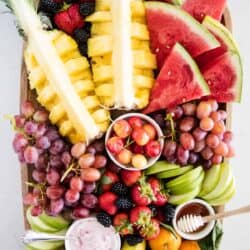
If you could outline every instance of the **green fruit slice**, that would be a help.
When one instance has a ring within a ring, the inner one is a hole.
[[[167,188],[171,190],[173,188],[176,186],[180,186],[187,183],[191,183],[197,179],[200,175],[203,170],[204,169],[200,166],[196,168],[183,175],[178,177],[173,180],[169,181],[166,185]]]
[[[40,232],[53,233],[57,232],[58,230],[58,229],[49,225],[45,223],[38,217],[32,216],[30,212],[31,211],[31,207],[29,208],[28,208],[26,213],[26,217],[32,229],[32,230]]]
[[[46,242],[40,242],[42,241],[38,242],[39,241],[31,243],[28,246],[27,244],[27,249],[38,250],[56,250],[60,248],[64,245],[64,241],[60,241]]]
[[[193,199],[197,196],[200,191],[200,186],[197,186],[195,189],[188,193],[180,195],[171,195],[169,199],[169,203],[175,205],[179,205]]]
[[[207,170],[205,174],[205,178],[202,186],[201,191],[199,195],[201,197],[209,193],[215,188],[219,181],[220,176],[221,166],[219,165],[214,165],[211,169]]]
[[[145,175],[150,175],[157,174],[162,172],[171,170],[175,169],[179,169],[180,167],[179,165],[175,164],[168,163],[167,161],[159,161],[157,162],[145,171]]]
[[[197,187],[199,187],[201,188],[202,183],[204,179],[205,173],[203,172],[201,172],[200,176],[195,180],[192,182],[183,183],[181,186],[175,186],[175,187],[171,189],[171,194],[175,195],[179,195],[191,192],[193,190]]]
[[[221,196],[216,198],[216,199],[211,200],[207,200],[207,201],[210,205],[215,206],[223,205],[232,199],[233,195],[234,196],[236,191],[235,186],[235,182],[234,178],[233,178],[230,184],[229,183],[229,187],[226,190]]]
[[[222,163],[224,164],[221,164],[221,169],[219,181],[214,189],[209,193],[208,194],[201,197],[202,198],[205,200],[212,200],[216,198],[221,196],[226,190],[229,187],[230,183],[231,182],[233,177],[230,165],[226,163]]]
[[[45,213],[44,213],[39,216],[39,217],[41,220],[42,221],[46,224],[50,226],[59,229],[57,230],[61,230],[68,227],[70,223],[61,216],[52,217],[54,216],[49,216]]]
[[[184,167],[180,167],[175,169],[165,171],[158,174],[157,173],[157,178],[162,179],[171,178],[169,177],[174,177],[185,174],[186,173],[192,169],[194,167],[192,166],[188,166]]]

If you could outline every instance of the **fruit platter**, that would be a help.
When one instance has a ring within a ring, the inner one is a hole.
[[[17,18],[17,27],[25,42],[21,78],[21,96],[20,113],[9,118],[14,132],[13,147],[21,164],[25,227],[27,231],[23,239],[26,250],[147,250],[218,250],[223,232],[221,221],[212,221],[198,227],[191,227],[187,216],[207,216],[224,209],[224,205],[232,199],[236,191],[233,169],[228,160],[235,155],[230,127],[231,119],[231,105],[241,101],[243,74],[239,48],[231,32],[231,22],[226,0],[172,0],[158,1],[123,0],[3,0]]]

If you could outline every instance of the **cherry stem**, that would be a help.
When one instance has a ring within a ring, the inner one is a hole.
[[[167,114],[167,115],[165,119],[165,120],[170,122],[171,132],[171,137],[174,142],[176,138],[176,133],[175,129],[174,122],[173,118],[171,114]]]

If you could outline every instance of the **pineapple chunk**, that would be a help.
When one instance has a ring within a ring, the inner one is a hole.
[[[98,23],[93,23],[92,27],[91,28],[91,35],[94,36],[107,35],[111,35],[112,31],[112,22],[102,22]]]
[[[111,1],[109,0],[96,0],[96,11],[109,11],[110,9]]]
[[[151,89],[153,86],[155,80],[153,79],[155,78],[146,77],[148,76],[138,75],[134,75],[133,82],[134,82],[134,86],[137,88],[146,88]]]
[[[113,70],[112,66],[108,66],[104,65],[105,66],[99,66],[93,67],[93,74],[94,80],[96,83],[101,82],[105,82],[111,80],[113,76]]]
[[[113,84],[108,83],[104,84],[106,83],[102,84],[96,87],[95,91],[97,95],[98,96],[107,97],[111,97],[114,92],[114,88]]]
[[[132,37],[139,40],[149,40],[149,32],[146,25],[145,24],[141,24],[136,22],[132,22]]]
[[[65,63],[65,65],[67,72],[71,75],[75,75],[80,73],[89,68],[89,64],[87,59],[83,57],[79,57],[81,58],[76,58],[69,60]]]
[[[112,17],[110,12],[106,11],[98,11],[100,12],[96,12],[91,15],[87,16],[85,20],[87,22],[91,22],[95,23],[102,22],[107,22],[112,20]]]
[[[103,55],[111,52],[113,47],[112,37],[108,35],[104,35],[106,36],[99,36],[92,38],[91,37],[88,41],[88,56],[90,57]]]
[[[150,52],[145,51],[141,50],[135,50],[137,51],[133,51],[134,65],[135,67],[145,69],[156,69],[157,67],[155,55]]]

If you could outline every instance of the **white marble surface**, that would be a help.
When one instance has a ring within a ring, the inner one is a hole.
[[[19,96],[19,82],[22,41],[19,37],[13,23],[13,19],[10,15],[1,13],[7,10],[0,3],[0,70],[1,74],[0,95],[0,148],[1,156],[0,179],[0,242],[1,249],[8,250],[18,250],[23,249],[19,239],[23,232],[23,227],[20,184],[20,167],[14,154],[11,147],[11,141],[13,134],[9,125],[3,118],[4,114],[13,114],[18,112]],[[239,43],[242,53],[245,72],[245,76],[243,94],[243,100],[241,105],[236,104],[234,107],[233,118],[233,129],[235,133],[235,139],[234,144],[238,154],[232,162],[237,183],[237,193],[234,199],[228,204],[227,209],[234,208],[244,205],[250,204],[249,185],[250,168],[249,164],[250,144],[250,97],[250,90],[249,86],[250,78],[250,33],[249,29],[250,17],[250,2],[245,0],[229,0],[229,4],[233,18],[234,34]],[[249,250],[250,215],[242,215],[244,216],[232,218],[225,220],[224,227],[225,234],[223,239],[222,250]]]

